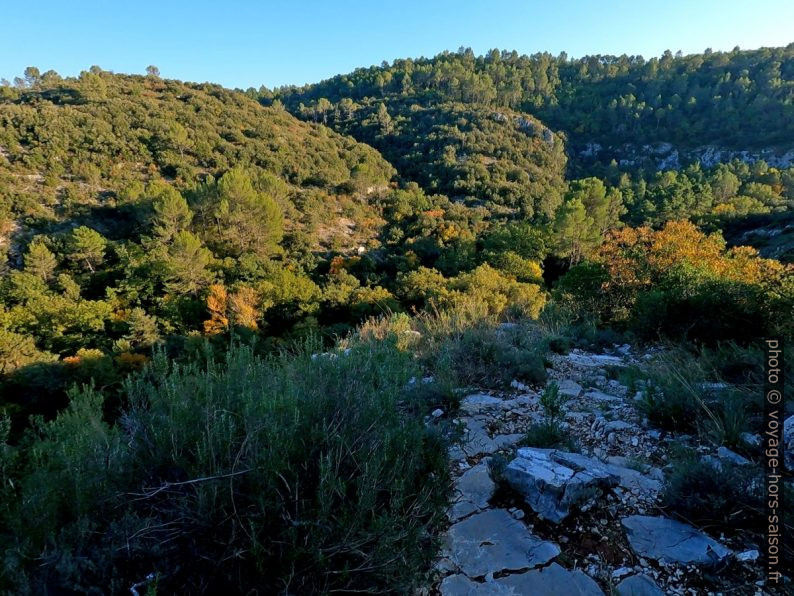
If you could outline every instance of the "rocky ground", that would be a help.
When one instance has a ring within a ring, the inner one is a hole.
[[[671,594],[763,594],[763,571],[758,561],[758,546],[742,538],[708,535],[674,518],[658,506],[671,441],[690,441],[706,458],[742,460],[740,456],[724,448],[717,451],[685,436],[673,436],[650,428],[636,406],[642,395],[606,375],[608,370],[632,365],[641,367],[648,354],[636,355],[628,345],[618,346],[609,354],[596,354],[575,350],[567,355],[550,355],[549,382],[555,381],[566,398],[564,427],[580,448],[581,453],[516,446],[532,423],[544,419],[539,400],[541,387],[529,388],[515,381],[511,393],[475,393],[464,397],[456,423],[462,426],[464,440],[449,453],[456,482],[455,503],[451,506],[444,550],[437,564],[438,580],[435,588],[441,595],[519,594],[601,594],[638,595]],[[488,464],[495,456],[503,461],[502,481],[498,486]],[[440,418],[446,414],[436,410],[434,416]]]

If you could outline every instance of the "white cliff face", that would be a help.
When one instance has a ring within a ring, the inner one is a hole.
[[[576,153],[581,158],[590,159],[614,155],[621,166],[651,165],[660,170],[678,169],[690,163],[699,161],[703,167],[712,167],[720,163],[726,163],[736,159],[749,164],[762,160],[772,167],[779,168],[794,167],[794,148],[739,150],[709,145],[691,149],[678,148],[670,143],[656,143],[639,146],[628,144],[617,147],[603,147],[599,144],[593,142],[587,144]]]

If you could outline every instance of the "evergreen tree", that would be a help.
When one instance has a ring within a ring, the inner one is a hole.
[[[25,271],[35,275],[45,281],[50,280],[57,265],[57,260],[55,256],[47,247],[43,241],[39,240],[34,240],[29,246],[24,258]]]
[[[150,184],[147,190],[147,195],[152,198],[154,213],[152,224],[153,231],[157,239],[164,243],[171,241],[178,232],[187,230],[193,218],[193,214],[184,198],[179,192],[170,185],[160,182]]]
[[[85,226],[80,226],[72,231],[68,244],[70,251],[68,258],[80,266],[87,268],[90,272],[94,272],[96,267],[100,265],[104,259],[107,242],[105,238],[96,231]]]
[[[179,231],[174,237],[161,259],[164,270],[165,289],[169,292],[180,294],[195,294],[208,285],[212,280],[212,273],[207,269],[212,260],[212,253],[202,245],[201,240],[189,231]]]
[[[250,175],[241,168],[235,168],[221,176],[216,185],[217,205],[214,211],[215,223],[214,235],[221,251],[225,254],[237,257],[249,252],[262,257],[267,257],[279,251],[279,245],[283,237],[283,215],[280,207],[272,198],[254,188]]]

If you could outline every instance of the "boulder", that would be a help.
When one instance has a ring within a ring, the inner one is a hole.
[[[610,488],[618,484],[619,478],[610,472],[597,460],[577,454],[558,451],[552,449],[522,448],[517,451],[517,457],[509,463],[504,472],[504,477],[511,487],[520,493],[533,510],[542,518],[558,523],[567,517],[574,508],[584,510],[594,503],[597,498]]]
[[[659,587],[651,578],[643,574],[639,574],[628,577],[620,582],[615,589],[618,596],[664,596],[664,592]]]
[[[634,515],[623,519],[622,524],[625,530],[632,550],[639,556],[670,563],[691,564],[714,566],[724,563],[731,554],[730,550],[690,525],[664,517]]]
[[[494,573],[523,571],[543,565],[555,558],[561,551],[556,544],[541,539],[531,534],[523,523],[513,518],[505,509],[491,509],[471,516],[451,526],[447,533],[447,556],[468,578],[481,578]]]

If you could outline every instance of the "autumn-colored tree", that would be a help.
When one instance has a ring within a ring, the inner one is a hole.
[[[236,326],[254,330],[258,330],[258,321],[260,314],[258,308],[260,298],[257,292],[251,287],[243,286],[237,289],[229,298],[229,310],[232,322]]]
[[[205,333],[210,334],[216,334],[224,332],[228,329],[229,325],[228,312],[228,293],[225,287],[220,284],[213,284],[209,286],[209,291],[206,299],[207,309],[210,315],[209,319],[204,321],[203,325]]]

